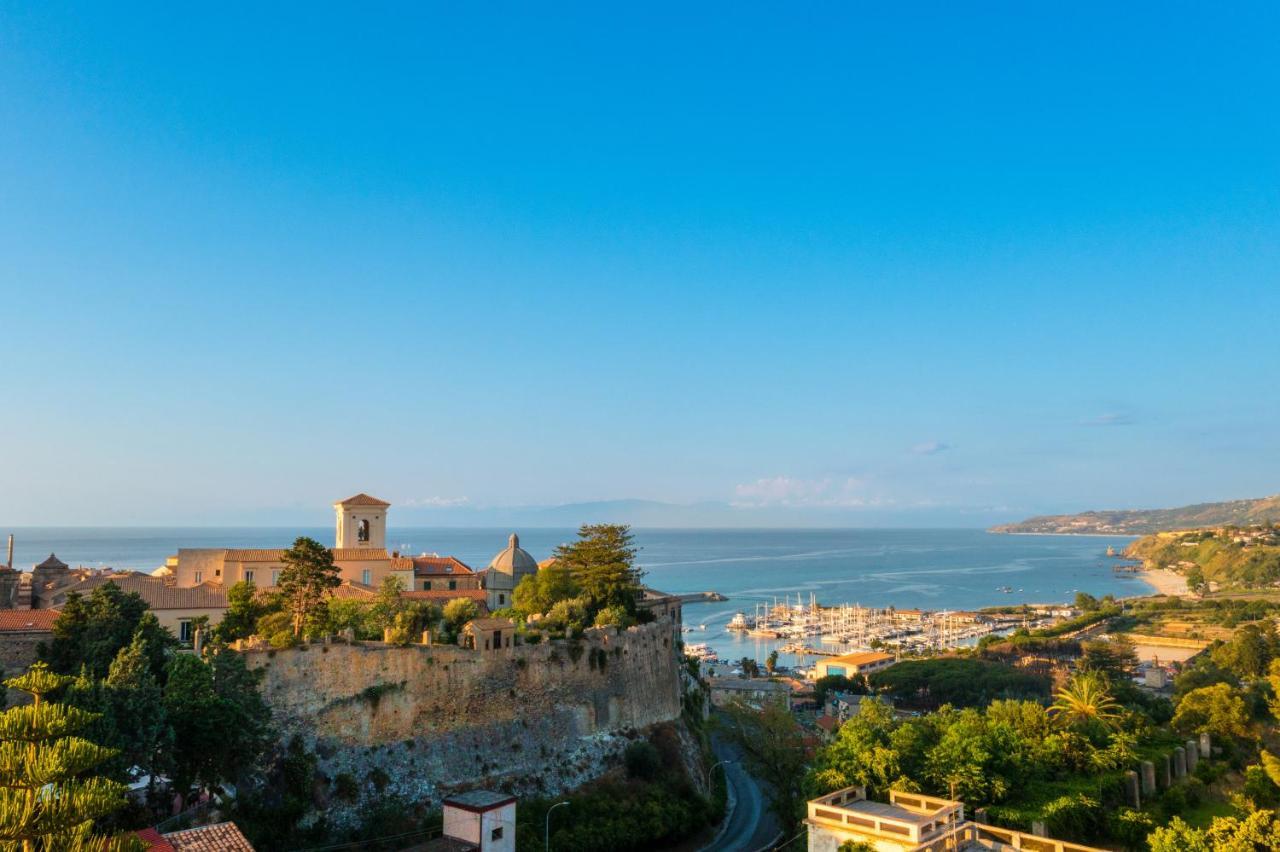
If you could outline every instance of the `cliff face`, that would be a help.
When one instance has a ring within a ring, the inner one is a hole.
[[[620,632],[610,628],[591,630],[580,642],[554,642],[486,652],[447,646],[389,646],[378,643],[245,652],[249,665],[264,670],[263,692],[286,739],[299,734],[320,756],[320,770],[331,780],[348,773],[364,789],[369,778],[379,794],[391,792],[434,802],[451,790],[485,784],[519,793],[553,793],[597,776],[625,744],[628,732],[680,717],[678,662],[671,623],[664,620]]]

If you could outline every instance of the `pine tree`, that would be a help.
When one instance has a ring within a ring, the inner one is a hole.
[[[299,536],[291,548],[285,551],[281,559],[285,566],[280,575],[278,586],[285,599],[292,618],[294,636],[301,636],[305,625],[322,615],[325,605],[325,600],[340,583],[340,571],[334,563],[332,552],[313,539]]]
[[[154,789],[154,781],[162,757],[172,749],[173,735],[164,710],[162,689],[150,672],[143,638],[136,635],[131,645],[121,650],[111,665],[105,685],[117,731],[117,744],[126,768],[140,767],[149,774],[148,790]]]
[[[579,540],[567,545],[561,545],[554,553],[556,566],[565,568],[590,604],[591,615],[608,606],[620,606],[629,614],[634,614],[641,590],[640,581],[644,573],[633,564],[637,553],[629,527],[624,525],[601,524],[582,526],[579,531]]]
[[[76,735],[96,719],[93,713],[48,700],[49,694],[68,685],[73,678],[52,673],[44,663],[37,663],[26,674],[4,681],[7,687],[31,694],[33,702],[0,712],[0,848],[8,852],[63,852],[119,852],[144,848],[135,836],[109,838],[92,834],[92,821],[124,806],[124,785],[86,773],[113,756],[114,752]]]

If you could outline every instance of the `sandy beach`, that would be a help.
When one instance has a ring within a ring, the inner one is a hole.
[[[1169,569],[1144,569],[1137,573],[1141,579],[1154,587],[1156,593],[1164,595],[1185,595],[1189,593],[1186,580],[1183,576]]]

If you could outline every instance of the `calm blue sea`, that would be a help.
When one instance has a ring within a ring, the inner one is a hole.
[[[708,642],[725,657],[764,656],[774,643],[727,634],[722,628],[738,609],[751,613],[757,603],[800,593],[807,602],[811,591],[822,604],[856,603],[904,608],[965,609],[1009,603],[1067,601],[1079,590],[1096,594],[1135,595],[1150,592],[1148,585],[1133,575],[1115,573],[1105,551],[1109,544],[1121,549],[1130,538],[992,535],[979,530],[724,530],[637,529],[635,533],[648,583],[671,592],[719,591],[731,599],[726,603],[689,605],[685,623],[707,627],[687,635],[690,642]],[[281,547],[304,534],[326,543],[332,539],[331,527],[307,529],[237,528],[16,528],[15,566],[27,569],[53,552],[70,565],[152,571],[180,547]],[[431,552],[453,555],[480,569],[505,545],[510,530],[466,528],[392,528],[389,547],[407,553]],[[574,538],[574,530],[537,528],[520,531],[522,546],[540,560],[549,556],[556,545]]]

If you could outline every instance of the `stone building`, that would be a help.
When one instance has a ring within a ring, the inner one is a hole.
[[[413,566],[413,582],[409,589],[415,591],[447,591],[484,589],[485,574],[476,572],[469,566],[452,556],[422,555],[411,558]]]
[[[53,625],[59,614],[57,610],[48,609],[36,610],[0,610],[0,666],[6,677],[17,676],[37,660],[37,650],[40,643],[52,641],[53,635]],[[5,690],[0,686],[0,698]]]
[[[468,622],[461,629],[458,641],[460,646],[471,649],[488,651],[510,648],[515,644],[515,624],[511,620],[503,618],[479,618]]]
[[[511,533],[508,546],[494,556],[487,569],[485,585],[488,592],[488,607],[492,611],[511,606],[514,590],[525,577],[535,575],[539,569],[537,561],[526,551],[520,547],[518,534]]]

